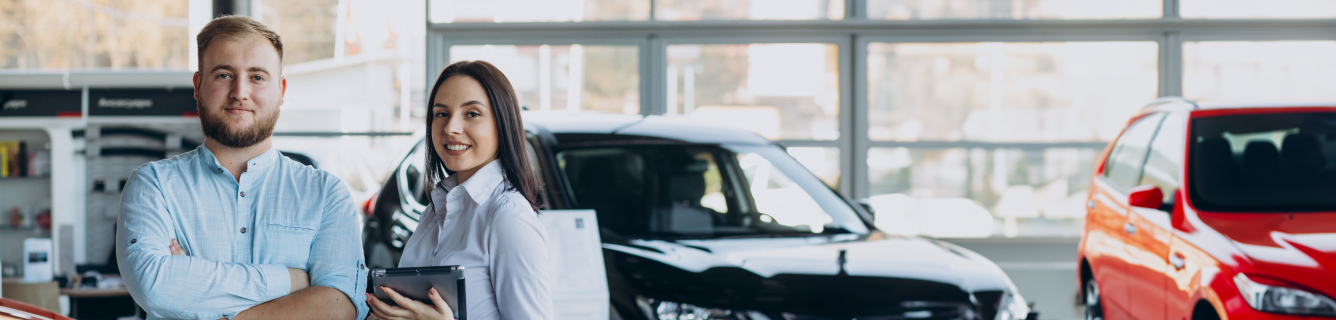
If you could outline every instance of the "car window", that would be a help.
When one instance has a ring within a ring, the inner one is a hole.
[[[429,197],[426,183],[425,159],[425,143],[419,143],[406,158],[401,168],[402,172],[403,183],[406,187],[405,193],[410,196],[405,199],[417,208],[419,211],[425,209],[425,204],[429,202]]]
[[[806,191],[764,157],[756,153],[738,154],[738,161],[745,174],[745,183],[753,198],[759,212],[763,213],[762,220],[821,234],[823,227],[834,222],[831,218],[812,197],[806,195]],[[816,211],[822,214],[809,214]]]
[[[706,238],[761,235],[866,232],[866,227],[859,224],[851,209],[809,173],[802,171],[810,180],[793,179],[796,170],[806,170],[790,158],[791,166],[776,165],[777,156],[785,155],[781,149],[770,147],[774,154],[752,149],[701,145],[654,145],[650,146],[624,146],[570,149],[557,152],[556,158],[567,189],[575,201],[573,207],[596,210],[600,226],[624,236],[637,237]],[[845,207],[838,214],[848,218],[834,218],[829,207]],[[830,194],[823,197],[813,195],[811,190],[823,190]],[[821,202],[841,201],[837,204]]]
[[[525,145],[526,155],[528,158],[531,170],[538,183],[539,189],[537,194],[540,205],[544,208],[550,208],[548,201],[548,195],[541,189],[544,184],[545,174],[541,160],[535,148],[539,141],[537,137],[531,133],[526,133]]]
[[[1184,142],[1186,138],[1186,123],[1182,116],[1177,114],[1170,114],[1165,117],[1151,144],[1150,149],[1139,185],[1156,185],[1164,192],[1165,201],[1171,201],[1173,192],[1180,187],[1180,170],[1183,164]]]
[[[1141,168],[1146,158],[1151,139],[1163,118],[1163,114],[1154,114],[1142,118],[1134,123],[1119,137],[1105,163],[1104,175],[1117,189],[1125,191],[1135,186],[1140,180]]]
[[[1193,120],[1189,190],[1195,206],[1202,210],[1269,212],[1318,211],[1336,209],[1336,156],[1336,113],[1324,112],[1320,113],[1294,113],[1260,114],[1206,117]]]

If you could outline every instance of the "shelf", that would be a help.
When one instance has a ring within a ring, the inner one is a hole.
[[[0,181],[9,180],[46,180],[50,179],[50,176],[30,176],[26,177],[10,177],[0,178]]]

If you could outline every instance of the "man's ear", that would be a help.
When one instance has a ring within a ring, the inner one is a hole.
[[[278,105],[281,106],[284,104],[284,100],[283,100],[285,95],[287,83],[285,77],[281,77],[281,85],[280,100]]]
[[[199,95],[201,83],[201,76],[200,72],[195,72],[192,79],[194,90],[193,96],[196,101],[200,100],[200,95]]]

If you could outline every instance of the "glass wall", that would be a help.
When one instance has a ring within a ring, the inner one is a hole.
[[[895,232],[957,237],[1016,236],[1069,236],[1078,231],[1083,217],[1091,167],[1106,141],[1114,139],[1127,119],[1155,97],[1158,87],[1157,43],[1151,42],[935,43],[873,43],[868,44],[868,138],[873,141],[867,157],[870,200],[876,210],[898,216],[887,221],[908,219],[914,222],[894,227]],[[1067,143],[1085,142],[1086,148],[1048,146],[1044,143]],[[937,206],[951,207],[949,215],[928,208]],[[937,143],[942,147],[916,147],[919,142]]]
[[[1160,18],[1162,11],[1162,3],[1157,0],[1136,0],[1114,1],[1088,0],[867,0],[867,19],[902,20],[974,19],[1141,19]]]
[[[750,130],[772,140],[833,140],[839,138],[838,117],[839,112],[838,47],[832,44],[810,43],[783,43],[779,44],[730,44],[708,45],[684,44],[667,46],[667,80],[666,113],[688,115],[703,122],[714,122]],[[740,122],[735,119],[751,119]]]
[[[1044,43],[872,43],[868,45],[868,137],[875,141],[976,141],[1009,142],[1109,141],[1116,135],[1125,121],[1143,105],[1157,96],[1157,45],[1153,42],[1048,42]]]
[[[1331,77],[1336,71],[1336,41],[1212,41],[1208,42],[1187,42],[1183,44],[1184,67],[1183,96],[1192,99],[1243,102],[1262,102],[1269,99],[1297,102],[1336,101],[1336,78]]]
[[[1179,0],[1181,16],[1185,18],[1219,18],[1234,19],[1257,18],[1284,19],[1303,19],[1336,18],[1336,2],[1325,0]]]
[[[429,0],[430,21],[437,23],[504,22],[568,22],[591,21],[641,21],[649,19],[651,0],[510,0],[488,1],[448,0]]]
[[[187,2],[178,0],[113,1],[14,1],[0,1],[0,69],[76,69],[99,68],[124,69],[187,69],[190,60],[189,53],[190,34]]]
[[[656,20],[673,20],[677,21],[690,20],[842,20],[845,14],[845,2],[841,0],[655,0],[657,7],[655,13]]]
[[[592,110],[611,113],[640,114],[638,46],[597,45],[544,45],[524,46],[502,45],[475,45],[471,46],[452,46],[450,50],[451,62],[470,60],[484,60],[493,64],[504,73],[514,88],[523,109],[536,111],[559,110],[575,111],[580,110]]]

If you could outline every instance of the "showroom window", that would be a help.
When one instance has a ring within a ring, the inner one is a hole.
[[[1327,30],[1334,15],[1325,1],[1287,0],[1278,5],[1253,1],[1135,0],[1116,3],[1086,0],[794,0],[757,6],[758,1],[612,0],[561,1],[561,9],[539,4],[505,12],[480,4],[455,4],[450,18],[436,18],[445,0],[433,0],[428,35],[428,81],[449,62],[467,59],[493,59],[512,79],[529,110],[596,110],[607,113],[665,115],[749,130],[780,144],[825,183],[850,199],[867,199],[887,220],[879,219],[894,233],[957,237],[1062,237],[1080,234],[1091,173],[1104,150],[1142,107],[1159,97],[1175,96],[1211,100],[1267,99],[1328,100],[1330,81],[1321,76],[1336,71],[1328,56],[1336,55],[1336,37]],[[934,221],[976,221],[970,228],[943,228]],[[590,58],[599,46],[614,52],[605,58]],[[946,211],[958,213],[960,217],[929,214]]]
[[[1330,77],[1336,70],[1336,41],[1208,41],[1204,42],[1187,42],[1183,44],[1184,67],[1184,96],[1191,99],[1242,101],[1253,101],[1278,98],[1294,101],[1336,100],[1336,91],[1330,90],[1336,83],[1336,78]]]
[[[868,45],[868,137],[875,141],[977,141],[1010,142],[1109,141],[1115,137],[1123,124],[1145,103],[1157,97],[1157,45],[1153,42],[1048,42],[1044,43],[872,43]]]
[[[837,0],[656,0],[655,20],[669,21],[710,20],[842,20],[845,14],[845,1]]]
[[[485,60],[493,64],[505,74],[515,90],[522,108],[533,111],[564,110],[570,111],[587,110],[612,113],[640,114],[639,98],[638,46],[597,45],[577,45],[470,45],[452,46],[450,50],[451,62],[471,60]]]
[[[780,44],[733,44],[703,45],[687,44],[667,46],[667,79],[666,114],[686,115],[703,121],[740,126],[772,140],[835,140],[839,135],[837,118],[839,113],[838,49],[836,45],[815,43],[784,43]],[[733,120],[741,118],[753,120],[740,123]]]
[[[1181,6],[1181,16],[1185,18],[1247,19],[1249,18],[1294,19],[1336,18],[1336,2],[1324,0],[1177,0]]]
[[[1014,19],[1018,20],[1033,19],[1137,19],[1160,18],[1162,11],[1161,1],[1151,0],[1103,1],[1099,0],[908,0],[867,0],[867,18],[883,20],[926,20],[949,19]]]
[[[174,70],[188,69],[191,61],[189,43],[193,36],[189,30],[188,5],[184,0],[146,0],[142,1],[114,1],[99,5],[82,1],[6,1],[0,7],[0,44],[0,69],[87,69],[92,68]]]

